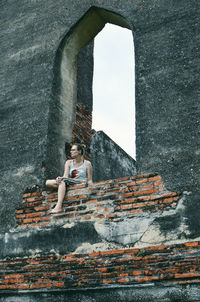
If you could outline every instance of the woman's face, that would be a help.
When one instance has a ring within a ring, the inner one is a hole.
[[[80,155],[81,155],[81,150],[77,150],[77,146],[75,145],[73,145],[70,152],[71,153],[71,157],[74,158],[75,158]]]

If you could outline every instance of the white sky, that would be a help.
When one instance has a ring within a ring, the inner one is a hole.
[[[135,80],[134,75],[134,62],[133,37],[131,31],[115,25],[107,24],[106,25],[103,30],[99,33],[95,39],[94,56],[94,67],[93,90],[93,123],[92,128],[97,131],[102,130],[109,136],[129,154],[135,158],[135,101],[134,97],[135,93],[134,88],[134,84]]]

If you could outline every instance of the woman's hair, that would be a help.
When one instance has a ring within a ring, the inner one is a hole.
[[[80,151],[81,149],[81,155],[84,155],[85,151],[85,146],[83,144],[77,143],[73,143],[72,146],[77,146],[77,150]]]

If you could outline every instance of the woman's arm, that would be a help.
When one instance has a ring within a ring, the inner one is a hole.
[[[65,162],[64,171],[63,177],[69,177],[70,168],[70,164],[71,160],[68,160]],[[62,179],[62,177],[58,176],[56,179],[57,184],[58,183],[61,183]]]
[[[92,185],[93,184],[92,177],[92,166],[90,161],[86,161],[86,165],[87,175],[88,180],[87,180],[89,185]]]
[[[70,171],[70,166],[71,160],[67,160],[65,164],[63,177],[67,177],[68,179]]]

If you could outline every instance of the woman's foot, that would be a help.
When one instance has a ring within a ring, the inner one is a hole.
[[[49,211],[49,214],[57,214],[62,213],[65,211],[61,208],[55,208],[57,207],[53,208],[53,209]]]

